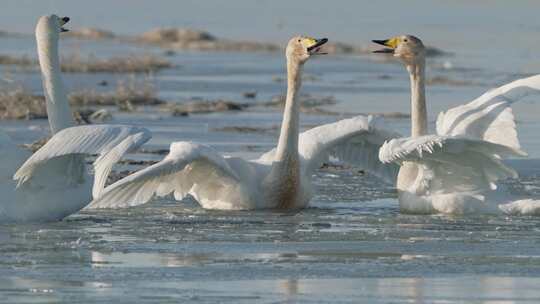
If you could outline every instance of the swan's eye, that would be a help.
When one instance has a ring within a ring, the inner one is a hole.
[[[298,39],[299,44],[301,41],[301,39]]]
[[[406,38],[402,41],[407,42],[408,42],[408,39]]]

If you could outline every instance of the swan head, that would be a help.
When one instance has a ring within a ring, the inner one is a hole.
[[[68,17],[59,17],[53,14],[54,15],[43,16],[39,18],[36,28],[36,35],[38,36],[43,35],[57,37],[60,33],[69,31],[65,27],[64,29],[64,25],[69,22],[70,18]]]
[[[373,42],[387,47],[382,49],[374,51],[374,53],[379,53],[392,54],[393,56],[398,58],[407,65],[414,65],[425,58],[425,47],[420,39],[412,35],[401,35],[389,39],[383,40],[373,40]]]
[[[303,36],[296,36],[289,40],[286,50],[286,56],[288,60],[302,64],[306,62],[311,56],[316,55],[321,55],[326,53],[321,52],[321,46],[328,42],[328,38],[317,39],[309,37]]]

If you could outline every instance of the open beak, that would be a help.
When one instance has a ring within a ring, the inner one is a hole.
[[[321,52],[321,46],[327,43],[329,39],[325,38],[321,38],[323,39],[311,39],[313,40],[313,44],[308,47],[307,48],[308,53],[311,55],[323,55],[328,53]]]
[[[397,49],[398,42],[399,42],[397,38],[390,38],[392,39],[380,40],[372,40],[374,43],[385,46],[386,48],[381,49],[373,51],[373,53],[375,53],[394,54],[396,47]]]
[[[63,17],[62,19],[61,17],[60,26],[61,32],[67,32],[70,30],[63,27],[63,26],[69,22],[70,20],[70,18],[68,17]]]

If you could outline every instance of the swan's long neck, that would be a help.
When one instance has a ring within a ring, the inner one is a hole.
[[[38,32],[36,35],[37,47],[46,101],[46,105],[49,123],[53,135],[63,129],[74,125],[72,115],[69,106],[63,83],[61,78],[61,74],[58,50],[58,38],[48,34],[43,34]]]
[[[410,75],[411,89],[411,136],[416,137],[428,134],[427,121],[427,112],[425,92],[425,60],[421,59],[417,64],[407,66]]]
[[[298,158],[299,122],[299,107],[297,95],[301,85],[301,81],[302,65],[291,60],[287,60],[287,66],[288,86],[283,119],[279,139],[275,162],[288,161]]]

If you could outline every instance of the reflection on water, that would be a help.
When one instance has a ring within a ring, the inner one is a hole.
[[[535,303],[540,296],[535,284],[540,283],[540,247],[536,236],[540,225],[538,217],[479,216],[473,217],[399,215],[394,191],[383,187],[372,178],[351,170],[333,170],[332,177],[324,170],[315,175],[316,195],[310,208],[298,212],[240,211],[227,212],[203,210],[190,200],[180,203],[163,200],[127,210],[105,210],[85,211],[58,223],[29,225],[0,225],[0,302],[68,302],[77,301],[132,303],[138,301],[158,303],[171,302],[213,303],[218,302],[241,303],[309,302],[374,303]],[[374,199],[364,201],[366,192]]]
[[[315,199],[313,208],[293,213],[260,211],[246,212],[205,211],[188,202],[182,204],[163,201],[128,210],[102,210],[86,212],[59,223],[43,225],[0,225],[3,243],[0,247],[0,302],[71,302],[70,299],[127,303],[139,301],[155,303],[173,302],[232,303],[316,302],[367,303],[534,303],[540,299],[540,292],[536,287],[540,282],[540,250],[534,232],[539,224],[537,218],[416,216],[398,215],[395,200],[383,199],[367,202],[329,202],[331,190],[318,189],[321,196]],[[347,178],[348,172],[335,172],[341,181],[369,189],[370,182],[360,184]],[[371,212],[376,204],[380,205],[376,212]]]
[[[205,253],[194,253],[178,255],[172,254],[148,253],[128,253],[114,252],[110,254],[91,251],[91,263],[92,267],[174,267],[203,266],[207,264],[232,263],[281,263],[292,260],[297,260],[302,259],[307,261],[310,258],[306,256],[298,257],[296,253],[255,253],[233,254]]]
[[[178,204],[165,200],[126,210],[100,210],[83,212],[58,223],[30,225],[0,225],[0,302],[24,301],[28,303],[81,301],[131,303],[138,301],[158,303],[171,302],[213,303],[218,302],[241,303],[309,302],[374,303],[534,303],[540,299],[540,291],[535,287],[540,281],[540,248],[536,237],[540,219],[535,217],[480,216],[474,217],[399,215],[394,192],[382,187],[370,177],[348,170],[334,170],[331,178],[324,170],[315,175],[316,195],[311,208],[297,212],[241,211],[228,212],[203,210],[190,200]],[[371,193],[373,200],[363,201],[363,193]]]
[[[155,282],[122,284],[109,284],[101,282],[90,282],[82,284],[68,281],[51,281],[47,282],[19,279],[0,279],[1,290],[4,297],[0,296],[0,300],[7,302],[16,300],[28,303],[41,303],[66,300],[71,296],[83,299],[100,299],[118,303],[129,303],[137,299],[145,302],[160,303],[164,301],[181,301],[191,303],[213,303],[217,302],[244,303],[262,302],[269,303],[284,301],[288,302],[379,303],[483,303],[488,304],[537,303],[540,299],[540,291],[537,287],[540,282],[538,278],[524,278],[485,276],[459,276],[444,278],[363,278],[341,279],[288,279],[266,280],[238,280],[216,281],[211,279],[202,281]]]

